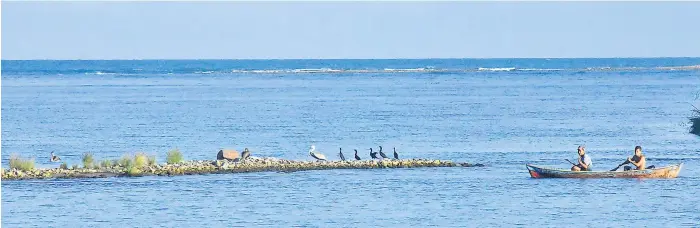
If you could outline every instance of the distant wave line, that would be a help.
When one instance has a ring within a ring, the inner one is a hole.
[[[93,72],[87,72],[84,74],[89,75],[114,75],[118,73],[110,72],[104,72],[100,71],[97,71]]]
[[[271,69],[247,70],[237,69],[228,71],[228,73],[255,73],[266,74],[289,73],[310,73],[308,74],[315,73],[418,73],[422,72],[431,73],[457,73],[480,72],[497,72],[520,71],[540,72],[561,71],[569,71],[573,72],[588,71],[635,71],[656,70],[663,71],[686,70],[700,70],[700,65],[694,65],[692,66],[664,67],[598,67],[576,68],[527,68],[505,67],[485,67],[462,69],[434,68],[429,67],[421,68],[395,68],[373,69],[343,69],[321,68],[286,69]],[[219,73],[227,73],[225,70]]]
[[[408,68],[359,69],[310,68],[288,69],[241,69],[219,70],[204,70],[202,69],[189,71],[167,70],[160,70],[152,72],[140,68],[136,70],[124,72],[114,71],[93,70],[88,72],[51,71],[45,72],[28,71],[27,74],[62,74],[81,73],[87,75],[113,75],[117,74],[124,75],[149,74],[248,74],[314,74],[321,73],[328,74],[332,73],[353,74],[378,73],[469,73],[477,72],[486,73],[510,72],[512,71],[535,72],[601,72],[646,71],[696,71],[700,70],[700,65],[690,65],[688,66],[658,67],[597,67],[575,68],[528,68],[506,67],[489,67],[467,68],[460,69],[456,68],[438,68],[430,67]],[[23,74],[22,70],[16,73]]]

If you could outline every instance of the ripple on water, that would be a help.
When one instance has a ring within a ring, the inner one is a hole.
[[[81,154],[92,151],[97,159],[118,159],[125,153],[140,151],[156,154],[161,163],[167,150],[177,147],[191,160],[212,159],[218,149],[249,147],[253,154],[299,160],[308,159],[308,145],[314,143],[320,151],[335,159],[336,148],[357,149],[366,160],[369,147],[396,147],[402,157],[447,159],[459,162],[476,162],[488,165],[482,168],[367,170],[331,170],[284,173],[258,173],[165,177],[119,178],[73,180],[2,181],[2,225],[9,227],[59,227],[204,227],[208,226],[365,227],[568,227],[588,217],[592,227],[627,227],[637,217],[648,227],[695,227],[700,219],[700,199],[695,196],[700,183],[699,138],[685,133],[689,106],[682,101],[690,101],[700,84],[695,71],[662,71],[649,69],[670,64],[699,65],[698,59],[528,60],[514,60],[338,60],[332,64],[349,64],[348,69],[417,69],[426,67],[484,69],[507,68],[590,69],[622,65],[644,65],[631,73],[603,70],[548,71],[544,74],[528,71],[423,72],[381,73],[248,74],[230,71],[237,68],[268,69],[271,62],[201,61],[129,63],[79,62],[59,66],[49,61],[34,66],[37,72],[59,72],[64,75],[42,73],[40,77],[6,74],[3,60],[2,90],[2,158],[5,165],[10,152],[36,158],[37,167],[58,167],[44,158],[53,149],[69,164],[80,164]],[[530,179],[524,165],[530,163],[569,169],[563,158],[574,159],[578,144],[586,144],[596,170],[611,169],[632,153],[633,145],[642,145],[650,163],[658,166],[685,162],[681,176],[672,180],[642,180],[602,179],[598,180]],[[299,67],[299,61],[272,62],[283,69],[327,68],[328,63],[303,62],[315,66]],[[120,68],[141,69],[136,75],[86,75],[73,69],[88,69],[92,72],[119,72]],[[182,67],[194,67],[209,74],[182,74]]]

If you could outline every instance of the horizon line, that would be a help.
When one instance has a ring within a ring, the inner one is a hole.
[[[42,59],[0,59],[2,61],[133,61],[174,60],[178,61],[197,60],[231,60],[235,61],[240,60],[448,60],[471,59],[480,59],[484,60],[491,59],[652,59],[675,58],[700,58],[700,56],[666,56],[644,57],[635,57],[629,56],[627,57],[441,57],[411,58],[135,58],[131,59],[125,58],[101,59],[48,59],[50,58]]]

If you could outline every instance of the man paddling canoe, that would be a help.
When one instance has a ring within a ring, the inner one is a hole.
[[[642,150],[641,146],[636,146],[634,152],[634,156],[630,158],[629,156],[627,159],[628,162],[636,167],[635,170],[644,170],[646,166],[646,159],[644,155],[642,154]],[[632,166],[625,166],[624,169],[625,171],[632,170]]]
[[[579,146],[578,149],[578,156],[579,154],[578,164],[574,164],[571,169],[573,171],[591,171],[592,160],[591,160],[590,156],[585,153],[585,146]]]

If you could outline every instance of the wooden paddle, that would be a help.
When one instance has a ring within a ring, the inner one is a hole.
[[[614,171],[618,170],[621,166],[628,164],[629,164],[629,161],[626,161],[622,163],[615,168],[610,170],[610,171]]]
[[[563,159],[565,160],[573,165],[577,165],[576,164],[567,159]]]

